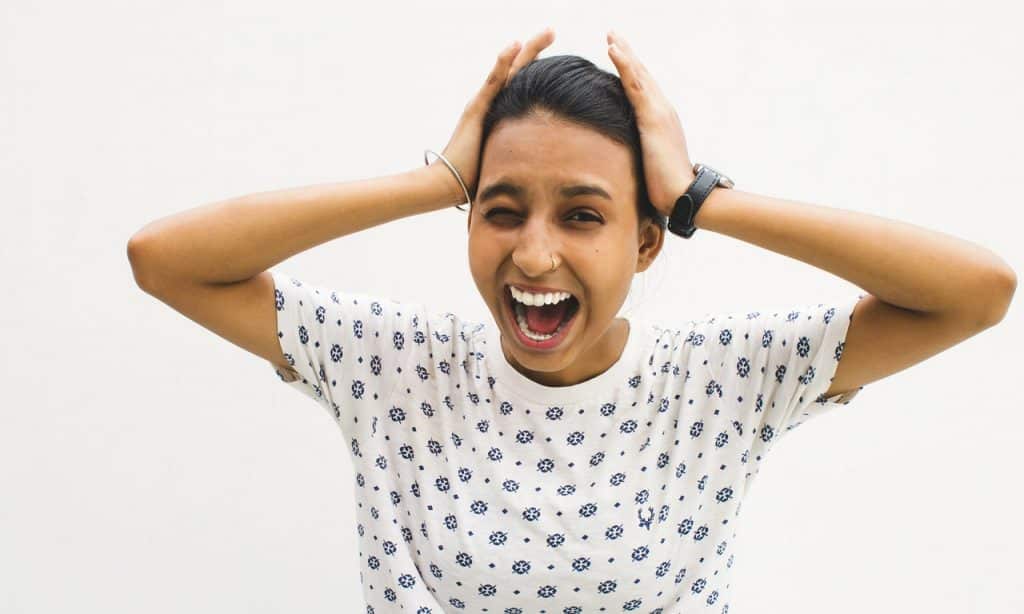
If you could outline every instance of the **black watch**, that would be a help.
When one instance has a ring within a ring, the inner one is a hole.
[[[676,202],[668,221],[668,229],[675,234],[688,239],[694,234],[696,228],[693,224],[694,219],[700,207],[714,187],[733,188],[734,182],[728,177],[711,167],[697,162],[693,167],[695,178],[686,191]]]

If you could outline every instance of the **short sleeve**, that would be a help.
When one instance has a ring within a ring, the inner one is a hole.
[[[402,377],[402,373],[416,347],[422,347],[424,339],[418,328],[422,314],[421,305],[397,302],[361,293],[336,291],[310,285],[285,273],[271,271],[275,287],[274,295],[277,320],[277,334],[283,357],[291,369],[285,370],[271,364],[279,379],[320,404],[337,420],[374,409],[370,405],[385,404]]]
[[[814,417],[848,404],[864,386],[825,397],[838,368],[855,307],[864,294],[856,294],[834,301],[796,306],[773,313],[752,312],[745,315],[729,315],[714,320],[717,339],[711,339],[713,358],[720,367],[725,398],[738,405],[738,413],[747,425],[756,428],[756,433],[766,449],[787,432]]]

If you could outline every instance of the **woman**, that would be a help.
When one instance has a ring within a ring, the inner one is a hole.
[[[707,173],[695,174],[678,116],[624,39],[609,32],[609,54],[619,78],[574,55],[535,59],[554,39],[550,29],[504,51],[455,128],[441,162],[394,176],[250,195],[190,210],[150,224],[130,240],[128,252],[139,286],[197,322],[271,362],[281,379],[326,407],[346,437],[355,469],[363,588],[367,612],[436,612],[727,611],[739,506],[767,453],[783,434],[810,417],[848,402],[864,385],[911,366],[999,322],[1017,286],[1014,272],[994,253],[949,236],[877,217],[745,193]],[[635,273],[646,270],[661,251],[669,218],[737,238],[820,267],[867,290],[832,304],[807,304],[776,313],[728,314],[661,325],[616,317]],[[314,287],[268,267],[321,243],[393,220],[468,202],[469,266],[495,323],[477,323],[364,294]],[[701,184],[695,217],[672,217]]]

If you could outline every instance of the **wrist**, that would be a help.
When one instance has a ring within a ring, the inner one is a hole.
[[[719,187],[712,190],[702,204],[696,213],[693,220],[693,225],[700,229],[707,230],[711,230],[714,223],[714,217],[716,214],[716,210],[720,210],[722,200],[727,199],[733,190]]]
[[[430,203],[436,203],[438,208],[450,207],[466,203],[466,196],[459,182],[443,161],[436,160],[429,165],[413,171],[421,175],[431,195]]]
[[[675,184],[675,187],[668,188],[667,193],[671,200],[662,204],[658,203],[654,205],[667,217],[671,217],[677,201],[680,197],[686,193],[697,176],[690,172],[689,174],[680,176]]]
[[[696,174],[692,172],[689,172],[682,177],[682,189],[678,191],[677,198],[686,192],[692,184],[696,179]]]
[[[715,210],[733,189],[734,183],[732,179],[719,171],[705,164],[695,164],[692,171],[686,175],[693,178],[684,191],[684,195],[677,200],[669,220],[669,230],[685,238],[690,238],[697,228],[709,228],[708,210],[712,211],[712,225]]]

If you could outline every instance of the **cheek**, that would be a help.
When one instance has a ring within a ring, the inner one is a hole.
[[[609,266],[589,266],[582,275],[586,275],[587,284],[593,294],[590,298],[592,303],[591,308],[596,311],[604,309],[617,309],[616,304],[625,298],[629,293],[633,276],[633,269],[627,266]]]
[[[480,237],[474,237],[472,232],[467,245],[468,263],[471,275],[481,293],[493,294],[494,281],[497,275],[500,264],[497,254],[496,247]]]

